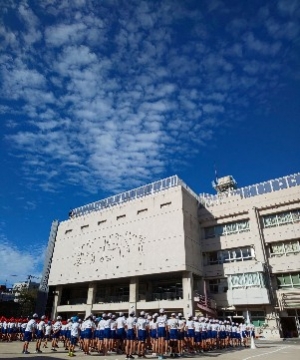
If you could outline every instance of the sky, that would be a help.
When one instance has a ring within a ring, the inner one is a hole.
[[[9,285],[26,279],[30,275],[40,277],[52,220],[66,220],[70,209],[176,174],[197,193],[205,192],[214,193],[211,184],[217,170],[218,176],[233,175],[240,187],[299,172],[300,98],[300,0],[245,1],[235,0],[147,0],[5,0],[0,3],[0,157],[1,165],[0,190],[0,283]]]

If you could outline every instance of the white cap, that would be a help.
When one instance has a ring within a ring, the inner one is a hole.
[[[38,314],[36,313],[34,313],[32,317],[34,318],[38,318]]]
[[[159,313],[164,313],[165,311],[163,308],[159,310]]]
[[[140,314],[142,316],[146,315],[145,314],[145,311],[141,311]]]
[[[125,313],[121,312],[119,314],[120,318],[122,316],[124,316],[124,314]]]
[[[61,320],[63,318],[61,316],[57,316],[57,320]]]
[[[176,314],[174,313],[172,313],[171,316],[176,316]]]
[[[182,317],[182,313],[178,313],[178,316],[181,317]]]
[[[193,316],[193,320],[195,320],[195,321],[199,319],[195,316],[194,318]]]
[[[42,318],[41,319],[43,320],[47,317],[44,315],[40,317]]]

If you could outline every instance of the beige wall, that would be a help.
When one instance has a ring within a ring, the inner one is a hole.
[[[182,186],[178,186],[140,199],[135,200],[84,216],[68,220],[60,223],[58,230],[48,285],[55,285],[136,276],[142,275],[186,270],[185,243],[182,197]],[[192,229],[191,232],[194,242],[196,229]],[[196,267],[194,259],[191,266]]]

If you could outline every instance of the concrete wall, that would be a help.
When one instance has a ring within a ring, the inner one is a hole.
[[[164,191],[103,210],[65,221],[60,223],[58,230],[49,279],[49,285],[54,285],[85,282],[142,275],[186,270],[185,242],[182,191],[181,185]],[[191,229],[192,241],[195,241],[195,234],[198,229]],[[192,267],[196,266],[195,256],[191,261]],[[195,213],[193,221],[195,224]]]

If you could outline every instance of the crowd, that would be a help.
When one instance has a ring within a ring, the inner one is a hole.
[[[137,316],[132,310],[126,318],[123,313],[115,314],[108,313],[98,317],[91,314],[82,320],[75,316],[64,322],[60,315],[54,320],[49,320],[44,316],[33,315],[31,319],[0,318],[0,340],[10,342],[18,340],[23,341],[22,354],[29,354],[28,348],[30,343],[34,344],[36,353],[42,353],[44,349],[51,345],[51,351],[55,352],[61,344],[71,357],[76,356],[75,349],[89,356],[93,351],[103,355],[114,353],[125,354],[127,359],[134,359],[134,355],[145,358],[148,353],[163,359],[166,355],[172,357],[179,357],[187,354],[195,354],[217,349],[223,349],[243,346],[249,348],[251,336],[255,337],[253,324],[240,324],[225,320],[220,320],[189,315],[185,319],[181,313],[173,313],[168,318],[163,308],[153,315],[141,311]]]

